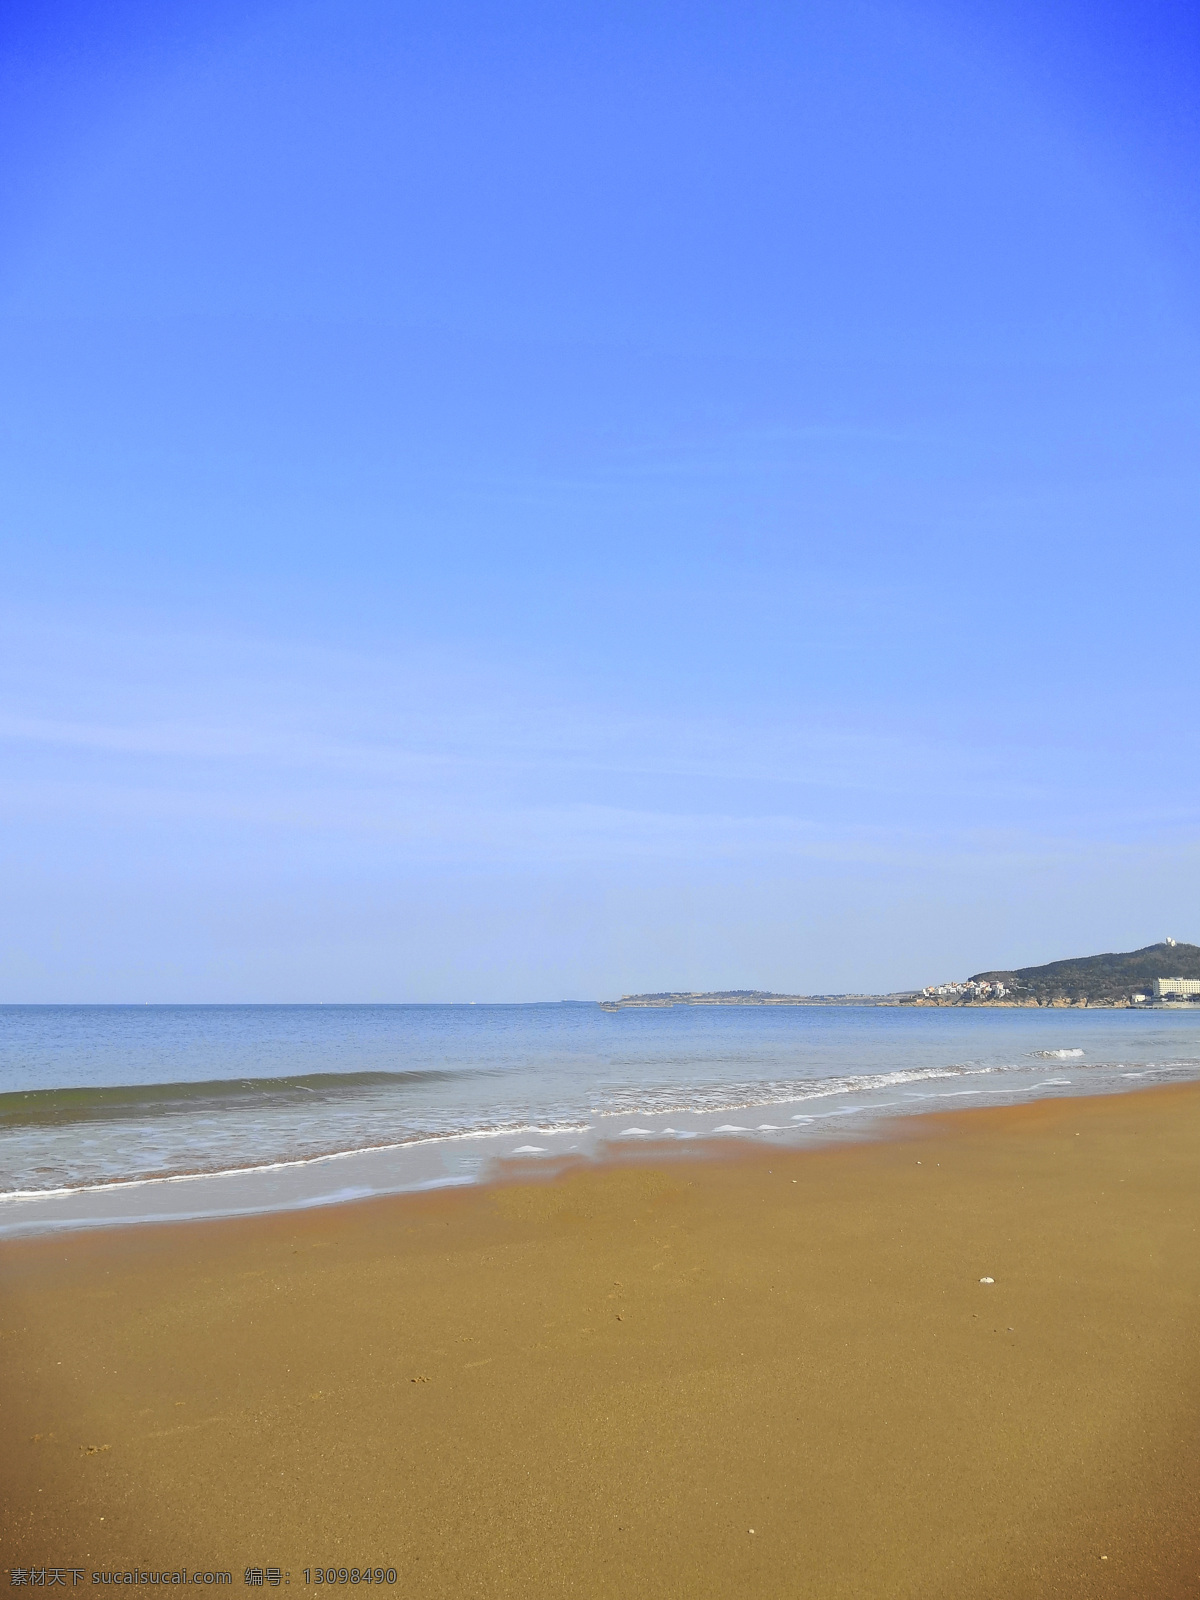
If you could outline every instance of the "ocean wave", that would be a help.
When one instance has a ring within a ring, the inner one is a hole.
[[[921,1111],[957,1096],[1004,1096],[1027,1091],[1010,1086],[1060,1063],[1075,1075],[1029,1086],[1046,1091],[1139,1072],[1141,1082],[1178,1071],[1196,1072],[1195,1059],[1149,1062],[1095,1045],[1089,1061],[1081,1048],[1029,1049],[1037,1034],[989,1059],[954,1059],[896,1066],[864,1060],[857,1034],[817,1061],[797,1052],[762,1063],[725,1053],[691,1063],[677,1054],[537,1061],[518,1071],[469,1063],[447,1069],[420,1066],[406,1071],[330,1072],[101,1087],[13,1091],[0,1094],[0,1200],[296,1169],[396,1152],[400,1168],[414,1165],[404,1153],[476,1142],[489,1159],[494,1141],[517,1136],[539,1146],[545,1136],[585,1133],[600,1140],[707,1137],[709,1133],[757,1135],[784,1131],[762,1118],[778,1108],[799,1128],[816,1119],[830,1128],[851,1115]],[[477,1164],[474,1154],[446,1157],[451,1168]]]
[[[408,1151],[421,1147],[463,1141],[498,1139],[530,1134],[544,1136],[591,1131],[589,1123],[572,1121],[552,1124],[511,1123],[414,1136],[404,1139],[277,1159],[180,1170],[132,1174],[127,1176],[41,1187],[25,1186],[0,1191],[0,1204],[83,1193],[130,1189],[153,1184],[179,1184],[215,1178],[249,1176],[311,1167],[358,1157]]]
[[[486,1074],[487,1070],[462,1068],[305,1074],[110,1086],[37,1089],[0,1093],[0,1128],[61,1126],[76,1122],[142,1119],[158,1115],[205,1110],[240,1109],[250,1104],[265,1108],[353,1098],[375,1091],[411,1087]]]
[[[607,1104],[591,1105],[590,1115],[606,1118],[664,1114],[727,1113],[752,1110],[757,1107],[797,1103],[925,1081],[1019,1069],[1015,1068],[958,1065],[946,1067],[902,1069],[892,1072],[771,1081],[757,1084],[742,1083],[696,1087],[681,1098],[678,1086],[624,1092],[613,1097]]]

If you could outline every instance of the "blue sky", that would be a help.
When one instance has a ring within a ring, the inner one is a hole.
[[[0,531],[2,1000],[533,1000],[667,987],[889,988],[1163,937],[1200,938],[1196,638],[1200,428],[1200,20],[1183,4],[709,4],[55,3],[10,5],[0,23]]]

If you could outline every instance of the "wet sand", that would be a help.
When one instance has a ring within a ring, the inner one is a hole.
[[[914,1120],[884,1143],[787,1154],[727,1150],[717,1159],[592,1168],[560,1177],[272,1217],[31,1239],[0,1248],[0,1384],[5,1445],[0,1466],[0,1566],[80,1568],[90,1589],[93,1570],[227,1569],[243,1593],[245,1567],[280,1566],[300,1591],[305,1567],[395,1567],[395,1596],[867,1597],[1198,1596],[1200,1588],[1200,1085],[1100,1099],[1055,1101]]]

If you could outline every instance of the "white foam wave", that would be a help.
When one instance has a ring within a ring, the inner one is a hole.
[[[22,1203],[172,1184],[191,1184],[212,1178],[239,1178],[311,1168],[321,1172],[328,1164],[363,1156],[403,1158],[406,1152],[464,1143],[488,1144],[510,1137],[554,1138],[565,1134],[605,1136],[612,1117],[652,1118],[652,1125],[627,1125],[616,1137],[628,1139],[694,1139],[719,1134],[783,1131],[777,1124],[741,1125],[727,1122],[697,1131],[660,1127],[659,1119],[669,1115],[691,1119],[752,1112],[753,1108],[797,1104],[807,1109],[790,1114],[790,1124],[797,1133],[815,1121],[880,1113],[889,1105],[918,1107],[935,1099],[984,1095],[1000,1097],[1073,1084],[1069,1079],[1040,1080],[1036,1085],[1007,1086],[1002,1077],[1009,1072],[1032,1076],[1036,1071],[1026,1056],[1023,1064],[1015,1060],[987,1065],[963,1063],[818,1078],[776,1078],[768,1081],[631,1089],[588,1114],[579,1106],[547,1106],[540,1120],[530,1107],[512,1108],[517,1114],[481,1125],[425,1129],[388,1141],[234,1164],[217,1158],[211,1166],[182,1171],[134,1169],[130,1176],[92,1178],[37,1188],[21,1182],[0,1193],[0,1207],[24,1209]],[[1090,1061],[1083,1070],[1089,1079],[1142,1078],[1200,1071],[1200,1060],[1177,1059],[1161,1062]],[[1085,1053],[1079,1048],[1039,1052],[1041,1059],[1077,1060]],[[531,1142],[510,1152],[515,1155],[546,1153],[546,1148]],[[879,1096],[888,1087],[899,1091],[899,1099]]]
[[[545,1136],[565,1133],[590,1131],[592,1125],[584,1121],[550,1124],[514,1124],[415,1136],[402,1140],[295,1158],[186,1172],[161,1174],[45,1188],[19,1188],[0,1192],[0,1205],[82,1194],[130,1190],[152,1185],[181,1184],[219,1178],[230,1178],[308,1168],[363,1156],[407,1151],[418,1147],[456,1142],[505,1138],[527,1133]]]
[[[898,1069],[894,1072],[770,1081],[756,1084],[750,1083],[719,1085],[691,1091],[686,1100],[681,1100],[678,1087],[642,1091],[614,1097],[615,1104],[591,1107],[589,1114],[597,1118],[743,1112],[769,1106],[793,1104],[914,1083],[1010,1070],[1004,1068],[955,1065],[944,1067]]]

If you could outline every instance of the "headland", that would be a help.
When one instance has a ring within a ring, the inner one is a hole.
[[[605,1011],[676,1006],[951,1006],[1054,1007],[1077,1006],[1107,1008],[1200,1006],[1200,946],[1168,939],[1135,951],[1072,958],[1024,968],[979,972],[966,979],[933,983],[920,989],[886,993],[784,994],[761,990],[675,991],[626,995],[600,1004]]]

